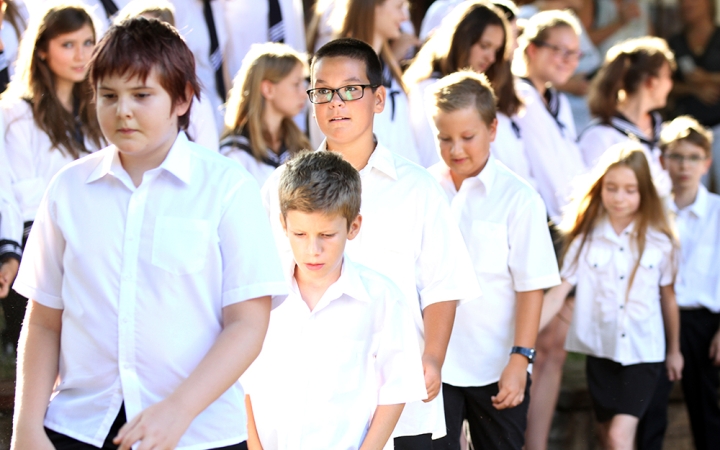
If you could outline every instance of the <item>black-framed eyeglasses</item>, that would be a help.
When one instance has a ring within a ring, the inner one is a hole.
[[[566,48],[548,43],[543,41],[534,42],[535,46],[549,48],[556,55],[560,55],[564,59],[580,59],[583,55],[582,51],[578,50],[570,50]]]
[[[311,102],[315,104],[321,104],[331,102],[336,92],[339,98],[344,102],[356,100],[363,98],[365,89],[370,88],[375,89],[379,85],[361,84],[357,85],[347,85],[336,89],[328,88],[320,88],[308,89],[306,92]]]
[[[684,162],[690,165],[696,165],[708,158],[704,156],[696,155],[685,156],[678,154],[668,154],[664,156],[668,160],[676,164],[680,164]]]

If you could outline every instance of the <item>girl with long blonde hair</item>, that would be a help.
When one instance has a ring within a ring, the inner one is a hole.
[[[307,98],[305,91],[307,66],[302,55],[285,44],[267,43],[253,46],[245,58],[231,89],[225,116],[225,130],[221,136],[220,149],[221,153],[241,163],[256,178],[261,186],[276,167],[282,164],[292,155],[300,150],[309,148],[308,140],[292,119],[300,113],[306,104]]]

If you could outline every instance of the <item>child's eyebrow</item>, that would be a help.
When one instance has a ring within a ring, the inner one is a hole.
[[[146,85],[137,85],[139,86],[134,86],[127,88],[130,90],[136,90],[149,89],[150,87]],[[100,90],[113,90],[115,89],[107,86],[101,85],[97,88]]]
[[[352,82],[358,82],[362,83],[364,82],[360,79],[356,77],[350,77],[352,78],[348,78],[342,81],[343,83]],[[328,83],[324,80],[320,79],[316,79],[315,82],[316,84],[319,83],[327,84]]]

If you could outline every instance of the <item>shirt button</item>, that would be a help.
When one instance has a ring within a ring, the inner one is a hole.
[[[618,278],[620,278],[620,280],[624,280],[624,276],[622,275]]]
[[[620,305],[620,309],[623,309],[624,307],[624,305]],[[127,320],[126,318],[125,320]]]
[[[624,250],[623,246],[622,248],[621,246],[619,250],[622,252]]]
[[[624,337],[626,336],[624,332],[622,335],[621,333],[621,337],[625,338]]]

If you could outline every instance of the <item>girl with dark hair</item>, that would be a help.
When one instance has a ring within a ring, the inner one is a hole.
[[[603,65],[590,87],[589,100],[589,108],[595,119],[580,135],[578,143],[587,167],[593,167],[604,152],[614,144],[630,140],[641,143],[649,161],[654,181],[661,195],[667,195],[670,190],[670,180],[660,164],[660,151],[658,144],[662,122],[661,117],[657,110],[664,107],[672,87],[672,71],[675,65],[674,58],[665,41],[659,38],[645,37],[626,41],[611,48]]]
[[[101,147],[104,141],[98,124],[90,86],[87,80],[87,67],[96,39],[94,22],[87,10],[79,4],[52,6],[43,13],[38,14],[30,24],[21,42],[16,74],[1,98],[0,105],[4,120],[4,150],[7,163],[3,175],[8,177],[11,190],[17,202],[24,225],[23,244],[28,235],[41,199],[49,182],[58,171],[69,163]],[[6,336],[8,344],[16,345],[26,301],[12,291],[4,305],[8,328],[14,330],[13,336]]]
[[[498,98],[498,127],[497,136],[491,147],[494,155],[501,161],[526,180],[531,179],[522,144],[514,118],[520,107],[521,103],[515,91],[509,60],[514,49],[515,36],[512,31],[517,11],[512,5],[500,4],[493,5],[486,2],[470,1],[457,6],[421,50],[403,77],[410,89],[411,121],[421,154],[427,166],[439,161],[430,118],[431,101],[425,96],[429,88],[440,78],[466,68],[487,75]]]

